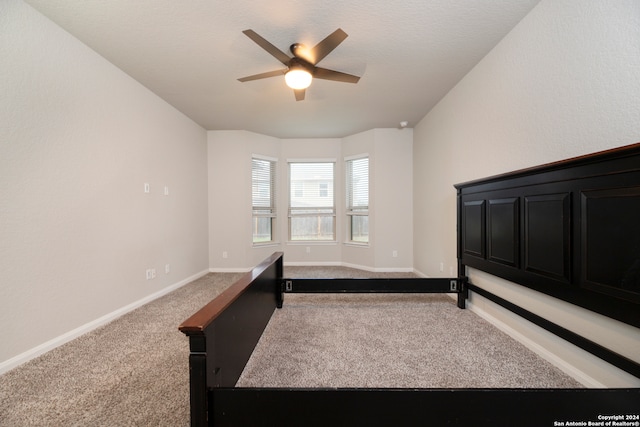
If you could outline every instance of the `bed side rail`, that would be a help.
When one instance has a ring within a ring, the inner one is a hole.
[[[331,279],[295,279],[283,278],[282,293],[288,293],[455,293],[460,296],[466,291],[467,277],[459,277],[457,278],[348,278],[341,279],[337,278]],[[458,307],[465,308],[464,304],[460,305],[460,297]]]
[[[283,271],[283,252],[275,252],[181,324],[178,329],[189,337],[190,347],[189,365],[190,369],[191,426],[207,426],[208,398],[208,390],[214,387],[233,387],[241,374],[276,307],[281,304],[281,286]]]
[[[453,278],[366,278],[362,279],[358,278],[310,279],[290,279],[284,278],[285,287],[284,292],[289,293],[458,293],[462,286],[463,279]]]

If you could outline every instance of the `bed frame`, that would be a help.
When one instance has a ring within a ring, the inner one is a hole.
[[[191,426],[294,425],[492,425],[548,426],[571,425],[614,425],[610,421],[640,425],[640,389],[414,389],[362,388],[240,388],[235,385],[274,311],[283,307],[284,293],[363,293],[404,292],[455,293],[461,310],[470,291],[479,294],[639,378],[640,364],[616,353],[495,295],[467,280],[468,266],[514,282],[512,286],[524,286],[640,328],[640,174],[640,144],[629,146],[457,185],[458,197],[458,277],[429,279],[290,279],[283,278],[283,254],[277,251],[179,326],[190,339]]]

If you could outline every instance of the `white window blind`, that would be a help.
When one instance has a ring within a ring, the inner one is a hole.
[[[252,206],[253,228],[253,243],[259,243],[270,242],[274,240],[274,224],[276,215],[275,198],[275,171],[276,162],[274,161],[256,158],[252,158]]]
[[[289,197],[289,235],[291,241],[318,241],[335,240],[335,209],[334,186],[334,162],[290,162],[289,167],[290,192]]]
[[[369,177],[369,161],[368,157],[346,160],[346,192],[347,198],[346,205],[346,210],[348,221],[348,240],[355,242],[368,243],[369,239]]]

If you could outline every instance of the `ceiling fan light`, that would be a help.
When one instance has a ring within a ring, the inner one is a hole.
[[[286,83],[290,88],[295,89],[305,89],[309,87],[311,83],[312,79],[312,75],[307,71],[299,68],[295,68],[288,71],[285,75],[285,79]]]

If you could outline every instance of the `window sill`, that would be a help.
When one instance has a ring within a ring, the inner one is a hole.
[[[344,245],[347,246],[355,247],[366,248],[370,247],[370,243],[366,242],[367,243],[361,242],[345,242]]]
[[[252,247],[254,248],[271,247],[278,246],[281,244],[278,242],[273,242],[255,243],[256,242],[252,243]]]
[[[339,243],[336,241],[322,241],[310,240],[308,241],[287,241],[286,244],[294,246],[298,245],[302,246],[321,245],[336,245]]]

